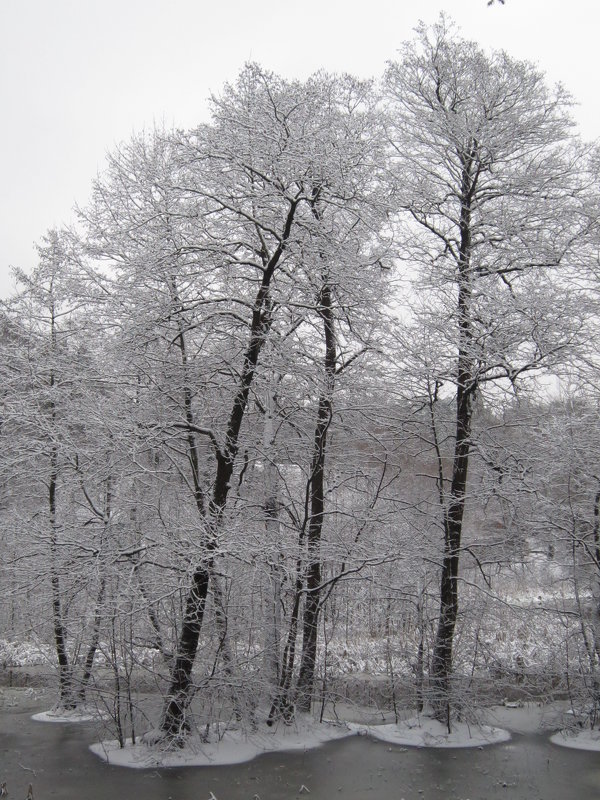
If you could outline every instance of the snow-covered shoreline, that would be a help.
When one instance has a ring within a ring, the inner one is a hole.
[[[269,729],[264,723],[250,731],[239,728],[229,729],[216,725],[208,738],[193,734],[187,738],[184,747],[175,747],[151,735],[138,739],[134,746],[129,739],[124,748],[115,740],[98,742],[90,746],[91,751],[109,764],[133,768],[231,765],[248,761],[264,753],[314,749],[327,742],[358,735],[368,736],[392,744],[415,747],[433,747],[456,748],[477,747],[504,742],[512,738],[509,731],[489,725],[469,725],[463,722],[456,722],[450,735],[442,723],[425,715],[414,717],[395,723],[370,724],[326,721],[319,723],[307,715],[300,715],[292,725],[280,724]]]
[[[32,720],[39,722],[62,723],[72,723],[89,722],[104,719],[108,716],[98,708],[82,706],[71,710],[61,708],[57,708],[37,713],[31,716]]]
[[[517,706],[496,706],[482,711],[480,724],[454,721],[450,735],[445,725],[425,714],[394,722],[317,722],[306,716],[299,717],[294,726],[282,725],[274,729],[261,726],[251,733],[239,730],[218,732],[211,741],[201,741],[199,737],[190,737],[184,748],[168,748],[142,742],[121,749],[116,741],[100,742],[90,746],[91,751],[110,764],[134,768],[227,765],[248,761],[264,753],[311,749],[333,740],[355,735],[367,736],[389,744],[405,747],[430,748],[480,748],[509,741],[514,733],[549,732],[564,723],[565,711],[561,703],[548,704],[531,703]],[[550,741],[557,745],[595,751],[600,749],[600,731],[583,731],[574,733],[565,729],[550,736]]]
[[[390,715],[372,708],[341,704],[335,706],[340,719],[322,724],[303,716],[293,725],[281,725],[275,728],[259,725],[255,732],[214,728],[213,741],[204,741],[199,737],[191,737],[184,748],[169,748],[154,744],[136,743],[136,747],[119,748],[117,741],[101,741],[89,746],[93,753],[110,764],[137,768],[191,766],[214,766],[246,762],[264,753],[312,749],[333,740],[361,734],[394,745],[404,747],[437,748],[481,747],[508,741],[512,734],[546,733],[553,745],[600,752],[600,731],[581,730],[565,725],[571,716],[569,704],[562,700],[547,704],[536,702],[499,705],[477,711],[478,725],[454,722],[452,735],[448,736],[444,726],[425,715],[409,717],[396,723],[391,722]],[[98,720],[99,714],[88,707],[81,712],[63,712],[58,709],[39,712],[40,704],[50,693],[46,690],[12,688],[0,691],[0,703],[8,708],[30,706],[33,719],[39,722],[73,724]]]
[[[504,729],[487,725],[473,725],[463,722],[453,722],[451,733],[448,733],[446,726],[435,719],[415,716],[396,724],[388,724],[363,726],[355,724],[350,724],[350,728],[360,734],[367,735],[384,742],[405,746],[441,748],[462,748],[477,747],[504,742],[510,740],[511,736],[510,732]]]
[[[142,737],[134,746],[129,739],[122,749],[116,740],[100,742],[90,745],[90,751],[111,765],[142,769],[150,767],[168,767],[232,765],[249,761],[264,753],[313,749],[327,742],[345,738],[356,733],[345,723],[317,723],[306,717],[301,717],[292,725],[279,725],[272,728],[262,725],[250,732],[239,729],[221,730],[217,729],[208,737],[189,735],[184,747],[169,746],[163,742],[149,742]]]
[[[550,737],[550,741],[554,744],[563,747],[582,750],[600,752],[600,730],[596,729],[594,730],[584,729],[582,730],[561,730]]]

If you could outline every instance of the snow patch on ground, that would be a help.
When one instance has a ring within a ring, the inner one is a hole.
[[[57,708],[32,715],[32,720],[42,722],[67,723],[79,723],[97,720],[105,716],[102,712],[94,708],[86,708],[85,706],[71,710],[61,708]]]
[[[487,724],[496,727],[505,728],[515,733],[536,733],[554,730],[561,726],[566,706],[565,701],[558,701],[548,704],[544,704],[537,702],[507,702],[503,704],[479,710],[478,717]]]
[[[120,748],[117,741],[104,741],[90,746],[91,751],[109,764],[134,768],[206,766],[227,765],[245,762],[267,752],[312,749],[326,742],[346,737],[354,733],[347,724],[319,723],[308,720],[300,720],[291,726],[281,724],[272,728],[262,725],[255,731],[230,730],[214,733],[207,742],[198,736],[189,736],[183,748],[168,746],[163,743],[150,744],[138,740],[134,746],[129,739],[125,748]]]
[[[487,725],[471,725],[461,722],[454,722],[452,726],[452,733],[448,733],[447,726],[434,719],[424,716],[420,716],[401,721],[396,724],[374,725],[367,726],[356,724],[349,724],[350,728],[363,735],[369,735],[379,740],[394,744],[422,747],[443,748],[454,748],[477,747],[507,741],[512,737],[508,731]]]
[[[550,737],[550,741],[557,745],[574,749],[578,749],[590,751],[600,751],[600,730],[591,730],[581,730],[577,731],[567,730],[560,731]]]
[[[449,735],[445,725],[425,715],[421,715],[393,724],[371,724],[327,721],[318,723],[308,717],[301,717],[292,725],[280,724],[272,729],[263,724],[253,731],[214,726],[208,738],[190,734],[183,748],[168,744],[152,731],[132,746],[130,739],[122,749],[116,740],[99,742],[90,746],[91,751],[111,765],[135,768],[207,766],[236,764],[248,761],[266,752],[301,750],[312,749],[326,742],[357,734],[366,735],[393,744],[408,746],[445,748],[476,747],[507,741],[511,738],[509,731],[489,725],[477,725],[455,722]]]

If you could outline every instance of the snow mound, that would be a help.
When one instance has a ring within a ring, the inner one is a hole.
[[[32,715],[31,719],[40,722],[69,723],[79,723],[97,720],[106,717],[102,712],[94,708],[88,708],[84,706],[82,707],[70,710],[62,708],[57,708]]]
[[[272,728],[262,725],[255,731],[229,730],[217,731],[206,741],[199,736],[189,736],[183,748],[166,745],[164,741],[158,742],[150,735],[147,741],[137,741],[134,746],[128,739],[125,748],[120,748],[117,741],[105,741],[90,745],[91,751],[109,764],[133,768],[208,766],[237,764],[251,760],[259,755],[268,752],[312,749],[328,741],[347,737],[354,732],[349,726],[329,723],[316,723],[311,720],[301,720],[291,726],[281,724]]]
[[[600,751],[600,730],[595,729],[581,730],[577,731],[567,730],[560,731],[550,737],[550,741],[555,744],[564,747],[592,751]]]
[[[373,725],[366,726],[354,724],[349,724],[350,728],[363,735],[369,735],[379,740],[394,744],[422,747],[443,748],[457,748],[476,747],[508,741],[511,737],[510,733],[503,729],[485,725],[471,725],[460,722],[455,722],[452,727],[452,732],[448,735],[447,726],[434,719],[423,716],[408,719],[395,724]]]

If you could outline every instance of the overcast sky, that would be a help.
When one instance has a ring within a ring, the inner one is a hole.
[[[133,133],[157,124],[187,128],[206,118],[206,99],[211,91],[218,92],[225,81],[234,79],[245,61],[252,60],[285,76],[302,78],[319,69],[351,72],[363,77],[380,75],[403,41],[411,37],[420,18],[433,23],[442,9],[456,21],[466,37],[536,63],[552,82],[563,82],[580,104],[575,113],[584,139],[600,138],[600,110],[598,96],[598,43],[600,15],[598,4],[589,0],[510,0],[487,7],[487,0],[308,0],[293,4],[280,0],[21,0],[0,0],[0,297],[11,290],[10,266],[30,269],[36,261],[35,245],[49,228],[71,221],[74,203],[85,204],[93,177],[102,169],[105,153]]]

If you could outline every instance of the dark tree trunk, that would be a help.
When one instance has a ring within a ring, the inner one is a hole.
[[[107,581],[103,552],[104,545],[108,535],[108,527],[110,523],[112,511],[112,479],[109,474],[106,483],[103,516],[103,531],[99,548],[99,586],[95,606],[94,619],[90,644],[85,659],[83,672],[78,691],[79,702],[84,703],[86,698],[86,690],[92,676],[94,661],[100,639],[100,632],[102,620],[102,611],[104,603]]]
[[[212,495],[204,523],[203,546],[206,558],[194,571],[192,585],[189,591],[175,659],[171,674],[171,683],[163,711],[161,730],[170,737],[180,737],[186,730],[185,711],[191,698],[192,672],[205,610],[209,584],[214,571],[214,555],[230,488],[230,483],[239,446],[239,436],[260,353],[270,330],[272,320],[269,293],[271,282],[290,235],[298,202],[291,200],[280,242],[272,255],[265,262],[260,285],[254,303],[248,345],[245,354],[237,391],[234,398],[226,432],[224,444],[220,447],[213,441],[216,453],[216,472]],[[195,427],[186,419],[188,431],[193,433]]]
[[[469,397],[460,397],[457,419],[457,432],[451,489],[451,498],[445,521],[445,536],[440,588],[440,610],[432,660],[432,697],[435,714],[442,721],[447,721],[451,694],[452,651],[455,628],[458,615],[458,574],[470,445],[471,405]]]
[[[178,644],[177,654],[171,672],[171,681],[163,712],[160,730],[179,743],[187,732],[186,717],[186,709],[191,699],[192,679],[192,671],[198,645],[206,603],[212,564],[198,566],[193,576],[193,582],[188,594],[182,628]]]
[[[267,723],[270,727],[279,717],[283,717],[287,722],[293,718],[293,703],[291,697],[291,691],[293,672],[295,663],[296,645],[303,585],[303,560],[299,557],[297,561],[293,601],[287,638],[282,659],[278,690],[272,701]],[[306,526],[301,527],[298,542],[298,552],[301,553],[304,546],[306,535]]]
[[[320,395],[314,439],[313,457],[309,490],[310,511],[307,540],[308,560],[306,578],[306,595],[303,620],[303,641],[300,668],[297,685],[296,707],[302,711],[310,711],[312,701],[317,653],[317,640],[321,598],[322,568],[320,551],[324,516],[325,479],[325,464],[327,437],[332,415],[332,401],[335,378],[337,353],[335,337],[331,289],[325,282],[322,288],[318,312],[323,322],[325,343],[325,359],[324,363],[325,383],[324,392]]]
[[[473,410],[473,397],[477,387],[473,346],[473,322],[471,318],[473,275],[471,260],[472,254],[471,207],[478,176],[475,160],[477,153],[477,143],[473,141],[469,154],[463,156],[460,225],[460,244],[458,268],[458,342],[455,444],[452,465],[452,474],[449,499],[444,511],[444,550],[440,583],[440,610],[432,658],[431,677],[432,700],[435,716],[450,727],[451,683],[454,633],[458,615],[458,574],[471,442],[471,430]]]
[[[271,698],[278,692],[282,670],[281,655],[281,609],[283,576],[280,551],[281,531],[279,515],[278,478],[276,462],[274,418],[275,390],[270,387],[267,393],[265,405],[265,418],[263,438],[263,449],[265,465],[265,495],[263,507],[265,518],[265,531],[268,548],[272,548],[272,555],[269,559],[264,612],[264,667]]]
[[[83,704],[86,699],[86,691],[93,673],[93,666],[100,638],[100,630],[102,619],[102,610],[106,587],[106,576],[102,575],[100,581],[94,616],[94,621],[91,641],[86,656],[82,677],[78,688],[79,700]]]
[[[56,443],[52,443],[49,458],[50,462],[49,469],[48,498],[50,537],[50,576],[53,614],[53,626],[55,645],[59,670],[59,684],[60,706],[66,709],[75,709],[76,703],[73,695],[72,674],[72,668],[69,662],[66,633],[62,606],[61,585],[57,561],[58,533],[57,510],[58,458],[58,447]],[[51,371],[49,383],[51,395],[50,406],[51,432],[56,431],[56,409],[52,395],[55,385],[55,374]],[[51,342],[52,352],[56,353],[56,335],[54,305],[51,309]]]
[[[61,707],[67,709],[73,709],[77,706],[73,696],[72,671],[69,661],[62,606],[60,578],[57,563],[57,538],[58,532],[56,514],[56,493],[58,476],[57,471],[57,465],[58,457],[57,448],[53,445],[50,456],[49,505],[50,529],[51,533],[50,547],[51,551],[50,568],[53,615],[53,625],[55,645],[59,670],[59,690]]]

